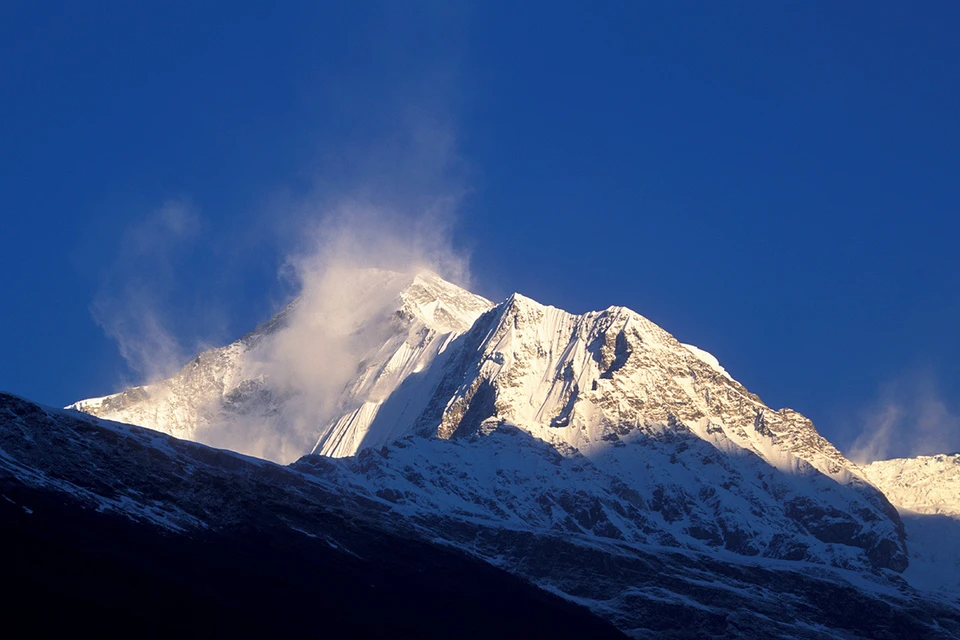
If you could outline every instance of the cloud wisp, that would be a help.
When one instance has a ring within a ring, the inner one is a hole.
[[[454,190],[440,191],[431,199],[426,193],[408,202],[385,202],[382,192],[343,197],[328,206],[331,197],[304,199],[289,214],[301,222],[298,246],[288,253],[280,273],[295,293],[294,302],[285,305],[283,325],[243,356],[233,383],[225,382],[223,392],[230,393],[235,382],[270,400],[248,412],[225,411],[221,393],[196,395],[194,410],[209,417],[192,437],[204,443],[286,463],[312,450],[322,427],[342,414],[342,391],[357,375],[363,362],[377,352],[392,335],[397,296],[418,271],[428,270],[465,286],[469,281],[469,257],[455,249],[452,234],[460,198]],[[156,382],[174,375],[196,352],[190,353],[168,327],[175,318],[171,304],[180,267],[176,257],[196,243],[201,221],[194,209],[182,203],[169,203],[130,230],[123,236],[120,252],[91,308],[95,318],[107,335],[115,339],[131,370],[144,377],[139,383]],[[160,402],[170,390],[158,387]]]
[[[960,451],[960,408],[950,406],[942,397],[935,376],[928,373],[911,373],[881,387],[875,402],[861,413],[861,432],[849,448],[848,457],[855,462],[863,464],[869,462],[897,457],[910,457]]]
[[[406,129],[366,154],[353,151],[349,179],[337,177],[337,188],[328,186],[337,172],[318,174],[314,188],[304,195],[278,198],[268,213],[274,232],[291,237],[278,275],[296,301],[284,300],[284,326],[243,356],[239,380],[270,400],[249,412],[223,411],[224,398],[217,393],[203,399],[198,411],[209,417],[193,436],[201,442],[287,463],[311,450],[322,428],[343,412],[339,402],[345,386],[355,379],[362,363],[389,340],[396,297],[418,271],[429,270],[463,286],[469,286],[469,256],[455,247],[453,234],[462,201],[468,192],[451,127],[444,121],[423,115],[403,120]],[[180,259],[198,244],[200,220],[194,208],[174,201],[129,230],[121,240],[120,253],[91,308],[98,323],[113,340],[141,385],[171,377],[195,354],[182,346],[192,342],[170,330],[187,310],[174,304],[179,282],[186,274]],[[213,236],[202,240],[223,243],[229,239]]]
[[[336,399],[369,351],[382,345],[378,319],[399,291],[400,281],[387,276],[374,285],[357,274],[365,267],[407,273],[427,268],[458,284],[469,286],[468,256],[456,247],[453,231],[472,182],[471,168],[460,153],[455,114],[463,93],[460,65],[466,14],[462,8],[435,7],[412,15],[406,8],[379,13],[357,27],[369,78],[376,79],[374,90],[347,77],[302,89],[318,106],[317,113],[303,118],[305,146],[316,151],[289,179],[289,184],[256,185],[263,206],[225,216],[214,189],[208,192],[203,226],[195,209],[185,202],[170,202],[121,237],[117,256],[90,308],[98,324],[113,338],[139,384],[168,378],[198,353],[196,347],[213,341],[195,339],[201,317],[248,318],[237,309],[280,310],[296,298],[285,314],[285,327],[251,353],[242,376],[252,383],[268,385],[274,397],[284,399],[283,414],[275,424],[229,416],[197,437],[203,441],[274,459],[300,455],[314,443],[319,426],[336,412]],[[229,342],[244,325],[227,320],[218,344]],[[247,272],[264,286],[252,295]],[[278,280],[268,283],[273,264],[281,264]],[[396,27],[416,19],[416,33]]]
[[[153,381],[168,376],[183,365],[185,353],[180,341],[169,328],[169,309],[173,306],[170,299],[177,286],[175,263],[178,255],[193,244],[199,234],[201,226],[199,214],[190,203],[183,201],[169,201],[123,233],[118,244],[118,255],[110,267],[103,272],[98,291],[90,306],[91,315],[108,337],[116,341],[120,353],[131,371],[143,381]]]

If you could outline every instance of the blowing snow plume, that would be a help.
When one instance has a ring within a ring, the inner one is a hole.
[[[288,464],[315,449],[333,455],[353,455],[367,433],[344,428],[343,421],[370,420],[404,377],[427,366],[456,334],[465,330],[491,303],[439,278],[435,273],[464,278],[466,262],[451,250],[447,226],[425,223],[426,217],[414,218],[352,204],[322,217],[311,235],[313,248],[289,258],[285,272],[299,288],[296,298],[268,322],[230,346],[206,350],[170,378],[107,397],[81,401],[72,407],[106,418],[150,427],[180,437]]]
[[[76,405],[85,410],[192,439],[284,462],[309,452],[317,440],[319,429],[342,409],[342,392],[365,360],[383,346],[398,295],[416,272],[427,269],[459,284],[467,281],[466,259],[453,248],[451,229],[473,170],[459,153],[455,114],[462,92],[459,63],[464,23],[462,9],[419,12],[417,34],[398,33],[393,27],[407,16],[408,8],[384,9],[355,33],[379,83],[372,90],[348,77],[326,80],[323,87],[304,87],[322,108],[302,137],[315,154],[282,184],[259,185],[254,197],[271,204],[248,211],[230,211],[214,189],[207,193],[202,256],[184,269],[162,269],[132,278],[126,264],[144,264],[144,255],[124,252],[107,286],[92,306],[97,323],[115,340],[143,387]],[[197,351],[180,346],[214,342],[209,336],[235,336],[250,325],[232,324],[240,309],[261,309],[261,300],[250,301],[248,271],[261,274],[282,261],[281,281],[293,285],[278,296],[276,290],[263,291],[262,300],[295,300],[261,328],[229,347],[209,350],[187,363]],[[198,249],[196,217],[189,207],[167,207],[151,223],[157,245],[142,250],[162,266],[190,243]],[[195,316],[214,305],[227,311],[226,330],[214,331],[198,322],[177,322],[185,315]],[[187,310],[172,290],[189,289],[199,303]],[[419,54],[434,50],[428,62]],[[223,255],[240,256],[228,264]]]
[[[398,297],[419,272],[429,271],[463,283],[466,278],[466,260],[452,251],[447,225],[439,224],[436,211],[415,219],[352,203],[323,218],[313,231],[314,250],[290,258],[286,271],[296,282],[300,293],[282,314],[283,324],[247,354],[245,377],[259,381],[278,405],[279,419],[267,428],[261,420],[233,418],[211,426],[204,442],[287,463],[312,450],[322,429],[351,407],[345,397],[346,387],[357,378],[365,362],[372,360],[397,333]]]
[[[362,154],[353,149],[328,160],[321,183],[337,182],[337,190],[319,188],[308,196],[283,203],[283,220],[297,230],[294,250],[286,258],[282,272],[297,293],[295,301],[282,312],[283,325],[248,353],[245,377],[259,381],[276,405],[277,419],[268,427],[260,420],[232,417],[210,428],[206,442],[287,463],[312,450],[322,429],[344,413],[356,408],[344,399],[345,387],[357,378],[364,363],[374,358],[398,329],[393,317],[398,312],[398,296],[418,272],[428,271],[465,286],[469,284],[468,259],[464,252],[455,250],[452,233],[459,206],[468,189],[464,181],[465,166],[456,150],[456,136],[449,120],[421,110],[405,109],[400,131]]]
[[[149,382],[168,376],[182,366],[186,354],[175,334],[168,329],[170,301],[176,289],[175,263],[179,253],[193,242],[200,228],[199,216],[190,203],[170,200],[142,221],[126,230],[119,244],[119,254],[110,268],[102,275],[99,290],[90,307],[94,319],[108,337],[116,341],[120,353],[133,373]]]
[[[872,406],[862,413],[863,428],[860,434],[851,446],[849,458],[860,464],[893,458],[949,453],[960,451],[960,411],[955,407],[950,407],[942,398],[935,377],[928,373],[917,372],[900,378],[883,386]]]
[[[75,407],[96,415],[153,428],[180,437],[285,463],[311,452],[336,420],[386,391],[346,388],[361,377],[363,366],[419,337],[408,335],[410,327],[397,320],[404,303],[399,294],[415,284],[415,275],[426,270],[463,285],[468,282],[467,257],[453,248],[452,231],[458,206],[465,192],[450,130],[429,118],[414,118],[407,131],[366,160],[355,160],[351,170],[358,175],[373,173],[374,178],[339,180],[344,186],[335,193],[319,188],[305,197],[289,199],[269,212],[275,227],[298,230],[280,274],[292,287],[296,297],[276,317],[233,345],[204,352],[187,364],[180,343],[158,318],[167,289],[174,286],[173,269],[154,269],[165,288],[158,290],[148,278],[117,280],[124,286],[112,286],[110,297],[100,296],[94,306],[95,316],[136,371],[151,383],[116,395],[77,403]],[[188,208],[166,208],[133,238],[149,235],[156,241],[147,252],[162,267],[174,240],[189,240],[197,222]],[[467,323],[486,309],[489,302],[465,292]],[[134,250],[143,244],[131,240],[126,262],[143,257]],[[338,456],[355,452],[349,443],[337,445]],[[428,343],[433,355],[441,348],[442,340]],[[440,279],[439,290],[458,289]],[[396,168],[393,172],[380,171],[386,164]]]

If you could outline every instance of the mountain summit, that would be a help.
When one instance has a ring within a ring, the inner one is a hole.
[[[409,437],[460,441],[518,429],[524,438],[486,440],[471,452],[489,459],[468,463],[457,447],[433,447],[426,439],[405,464],[421,470],[440,465],[465,475],[484,464],[501,474],[517,463],[511,474],[546,487],[535,495],[526,491],[505,505],[483,473],[454,492],[468,503],[457,508],[475,515],[601,537],[700,549],[724,548],[742,555],[808,560],[835,566],[905,568],[907,561],[903,527],[893,506],[801,415],[789,409],[773,410],[726,373],[712,355],[683,343],[641,315],[620,306],[576,316],[515,293],[497,306],[430,273],[405,274],[375,270],[338,272],[287,307],[278,316],[232,345],[204,352],[172,379],[72,405],[87,413],[285,462],[310,453],[344,458]],[[431,475],[408,499],[432,512],[446,508],[435,501],[436,486],[448,483],[447,473]],[[369,479],[382,491],[394,491],[404,472],[385,460]],[[515,458],[519,455],[559,456],[549,475]]]

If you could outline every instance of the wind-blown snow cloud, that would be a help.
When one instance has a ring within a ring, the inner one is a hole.
[[[469,286],[469,257],[465,251],[456,249],[453,234],[461,202],[468,192],[451,127],[434,118],[405,119],[405,130],[365,155],[353,150],[350,172],[355,173],[336,190],[321,187],[297,200],[287,198],[279,212],[283,224],[299,229],[296,242],[283,263],[280,276],[292,284],[296,301],[286,309],[285,326],[247,355],[244,377],[262,380],[274,398],[282,398],[282,415],[270,424],[233,415],[221,423],[212,425],[200,439],[211,444],[287,463],[312,450],[321,427],[344,412],[338,403],[345,385],[355,379],[362,362],[386,342],[390,327],[389,316],[396,311],[396,297],[418,271],[429,270],[463,286]],[[326,174],[317,184],[330,184]]]
[[[414,204],[387,205],[373,202],[370,197],[346,197],[330,208],[304,202],[296,215],[302,215],[308,206],[316,207],[304,221],[300,244],[287,256],[280,275],[292,283],[296,296],[284,313],[284,326],[245,355],[242,379],[257,381],[279,402],[281,414],[268,418],[256,411],[251,415],[221,413],[219,396],[204,412],[214,420],[194,435],[201,442],[287,463],[312,450],[321,427],[343,413],[338,403],[345,386],[355,378],[363,360],[380,348],[389,337],[398,295],[418,271],[428,270],[465,285],[469,280],[467,255],[454,249],[452,231],[458,198],[441,191],[430,206],[417,210],[428,198],[422,195]],[[186,351],[164,322],[170,318],[169,292],[175,285],[174,254],[195,240],[199,221],[193,209],[172,203],[129,231],[122,240],[123,249],[91,309],[106,333],[114,338],[131,368],[151,383],[174,373],[196,354]]]
[[[155,380],[169,375],[183,364],[185,353],[178,339],[168,328],[169,296],[176,285],[174,259],[179,252],[193,242],[200,230],[200,216],[188,202],[170,200],[145,219],[127,229],[119,238],[117,258],[103,274],[98,292],[90,307],[94,319],[107,335],[116,341],[120,352],[130,369],[146,381]]]
[[[468,257],[455,243],[453,231],[464,200],[470,194],[471,168],[458,151],[457,127],[453,117],[458,78],[461,10],[443,10],[430,18],[431,44],[443,51],[428,63],[413,54],[405,39],[381,36],[380,18],[371,28],[382,49],[374,53],[377,68],[386,71],[389,82],[372,94],[348,84],[318,94],[351,116],[338,125],[323,126],[314,161],[291,177],[292,186],[263,185],[272,195],[260,213],[243,213],[236,228],[218,228],[202,240],[217,244],[216,257],[256,252],[259,266],[272,257],[283,265],[279,277],[284,292],[264,291],[263,298],[275,301],[274,312],[296,298],[285,316],[286,326],[250,353],[242,375],[284,401],[278,425],[231,416],[197,436],[204,442],[276,460],[294,459],[312,448],[320,426],[335,415],[342,387],[354,377],[363,357],[383,343],[375,321],[406,283],[386,276],[376,287],[357,270],[371,268],[407,273],[427,269],[461,285],[469,286]],[[170,303],[177,284],[170,256],[198,238],[191,208],[173,204],[130,233],[115,268],[91,307],[98,322],[117,342],[131,369],[148,381],[170,376],[197,353],[181,346],[196,343],[176,320],[184,310]],[[243,300],[239,303],[262,309],[260,302]],[[244,264],[232,264],[233,271],[244,272]],[[140,238],[153,238],[156,244],[138,242]],[[197,273],[194,278],[210,277],[210,273]]]
[[[212,426],[201,438],[207,443],[282,462],[290,462],[312,450],[322,426],[337,418],[346,409],[337,404],[345,387],[356,378],[363,362],[380,348],[391,337],[391,317],[396,310],[397,296],[419,270],[429,270],[461,283],[467,278],[467,259],[453,250],[447,223],[452,212],[434,209],[417,216],[348,201],[335,210],[321,213],[311,233],[312,249],[291,255],[284,272],[297,283],[298,296],[286,311],[285,326],[249,353],[245,365],[245,377],[262,380],[275,398],[282,398],[282,415],[268,423],[261,418],[243,418],[233,415],[223,422]]]
[[[914,373],[902,377],[882,387],[875,402],[861,414],[862,431],[849,448],[849,459],[859,463],[863,463],[895,457],[908,457],[960,451],[960,408],[951,406],[942,399],[935,377],[928,373]]]

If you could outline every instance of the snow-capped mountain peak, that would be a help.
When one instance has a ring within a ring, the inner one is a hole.
[[[871,477],[871,470],[852,464],[798,411],[771,408],[732,377],[711,354],[679,340],[630,308],[616,307],[576,315],[516,293],[496,305],[430,273],[365,272],[329,275],[265,325],[230,346],[205,352],[170,380],[74,406],[84,411],[288,463],[309,476],[382,499],[387,508],[414,519],[428,534],[465,547],[485,558],[499,557],[499,542],[477,540],[475,528],[567,536],[584,549],[620,554],[647,547],[703,554],[730,554],[745,562],[789,562],[854,571],[904,570],[911,556],[919,566],[930,559],[908,555],[903,521]]]
[[[351,455],[363,445],[384,444],[367,436],[366,429],[381,404],[406,377],[424,368],[493,304],[427,271],[405,273],[373,269],[329,269],[279,314],[233,344],[202,353],[170,379],[99,398],[80,401],[68,407],[102,417],[144,426],[182,437],[286,463],[314,449],[333,455]]]

